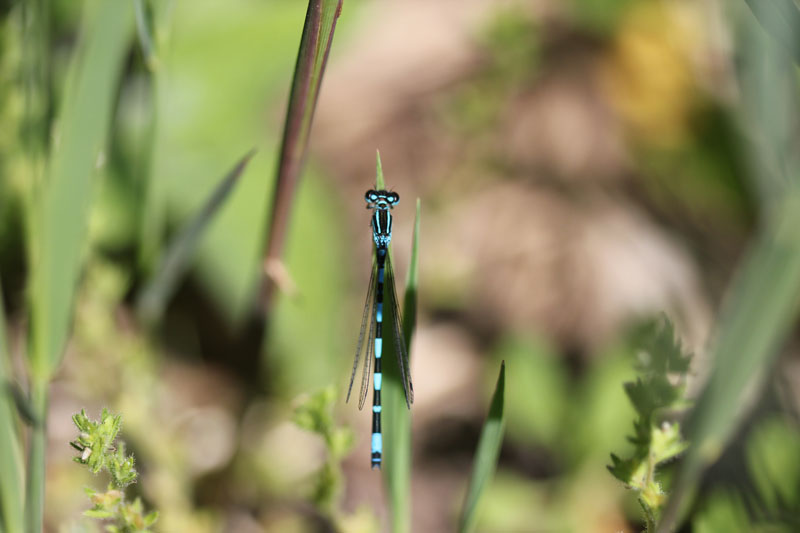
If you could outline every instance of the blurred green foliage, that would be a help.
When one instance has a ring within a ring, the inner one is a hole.
[[[0,267],[9,317],[0,323],[0,380],[14,389],[19,405],[44,409],[41,396],[31,395],[16,355],[42,343],[41,372],[53,372],[64,337],[72,335],[66,364],[57,377],[55,410],[75,399],[125,414],[127,440],[143,467],[142,499],[163,511],[158,525],[166,531],[214,531],[249,527],[280,531],[320,528],[367,532],[382,528],[383,511],[361,503],[373,486],[348,453],[362,440],[341,418],[342,377],[348,369],[362,289],[351,282],[366,258],[354,254],[344,214],[351,201],[345,180],[312,159],[300,186],[287,240],[285,282],[270,319],[267,343],[256,347],[233,343],[252,316],[281,124],[306,3],[287,0],[87,2],[4,2],[0,8]],[[724,91],[730,81],[719,70],[698,84],[705,49],[664,4],[647,0],[574,0],[553,20],[524,3],[497,8],[474,33],[475,68],[437,92],[435,108],[458,152],[458,189],[474,174],[524,188],[536,185],[496,153],[504,145],[503,122],[515,116],[518,95],[532,94],[555,69],[595,69],[612,80],[599,98],[625,146],[615,183],[559,183],[547,191],[569,201],[591,192],[626,198],[687,243],[717,301],[752,228],[769,227],[745,276],[749,283],[721,328],[721,391],[707,415],[732,426],[743,410],[741,393],[754,375],[767,375],[782,337],[793,332],[796,200],[785,186],[795,180],[796,69],[758,25],[734,25],[727,55],[717,67],[752,67],[740,81],[742,103]],[[455,414],[474,430],[485,413],[501,359],[506,361],[506,431],[495,479],[486,484],[475,528],[483,530],[635,531],[642,524],[634,496],[604,471],[609,449],[619,454],[615,470],[631,486],[642,466],[641,450],[654,451],[654,465],[682,450],[677,424],[661,427],[661,409],[678,406],[684,390],[663,374],[686,369],[681,357],[652,358],[639,382],[631,365],[641,348],[640,337],[619,335],[586,351],[551,339],[534,323],[521,331],[501,323],[487,331],[459,314],[478,306],[459,278],[449,294],[421,297],[420,323],[450,322],[482,352],[470,365],[486,383],[475,412]],[[686,510],[695,531],[797,531],[800,434],[787,402],[731,444],[746,461],[746,483],[734,485],[714,471]],[[468,468],[435,469],[440,458],[420,443],[439,438],[440,423],[471,391],[418,406],[419,438],[410,439],[408,416],[401,423],[403,442],[394,524],[400,530],[434,514],[458,516]],[[166,251],[165,243],[198,212],[232,162],[256,143],[260,153],[200,242],[157,337],[150,337],[133,318],[131,303]],[[7,393],[0,400],[0,493],[6,530],[19,531],[22,484],[18,441],[24,422]],[[71,523],[70,507],[51,495],[47,527]],[[58,493],[77,484],[53,458],[48,484]],[[261,374],[245,374],[228,363],[239,354],[262,359]],[[433,477],[453,490],[431,506],[425,482]],[[454,200],[436,180],[425,191],[433,207]],[[120,503],[113,491],[91,494],[102,513]],[[456,457],[459,448],[474,450],[474,439],[459,435],[443,455]],[[114,427],[89,427],[81,447],[109,449],[90,436]],[[363,4],[349,1],[339,27],[346,30]],[[714,435],[710,456],[722,453],[728,437]],[[144,518],[143,504],[133,501],[128,522]],[[425,168],[413,146],[406,154],[410,164]],[[638,419],[633,443],[626,441],[631,419]],[[432,230],[448,221],[432,211]],[[121,445],[111,457],[125,469]],[[573,46],[585,63],[570,63]],[[40,219],[35,211],[44,204],[52,211]],[[423,359],[414,369],[437,368]],[[50,181],[56,188],[36,200]],[[757,157],[742,147],[760,146]],[[74,330],[64,326],[74,311]],[[55,326],[42,333],[42,320]]]

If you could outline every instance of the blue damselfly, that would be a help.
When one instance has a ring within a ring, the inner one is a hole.
[[[373,263],[347,396],[349,400],[364,344],[365,335],[369,324],[359,397],[359,409],[363,408],[367,396],[369,380],[374,357],[371,459],[371,468],[380,468],[382,456],[381,402],[383,339],[384,305],[386,302],[397,363],[408,409],[413,402],[413,387],[411,382],[407,348],[406,349],[401,318],[395,286],[395,279],[388,248],[392,237],[392,217],[391,210],[399,201],[399,195],[394,192],[382,190],[368,190],[365,195],[366,206],[373,211],[371,223],[375,252]]]

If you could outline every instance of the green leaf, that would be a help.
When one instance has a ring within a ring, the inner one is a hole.
[[[48,168],[48,177],[31,218],[36,239],[31,246],[31,337],[30,350],[31,402],[37,421],[29,441],[26,513],[27,530],[36,533],[42,531],[46,446],[45,423],[48,401],[48,382],[60,363],[70,326],[74,298],[86,250],[88,219],[93,191],[93,179],[100,152],[105,146],[118,80],[133,27],[132,7],[129,3],[116,0],[104,0],[98,4],[90,3],[93,8],[86,19],[76,54],[70,65],[67,82]]]
[[[383,172],[381,159],[379,150],[376,150],[376,186],[377,190],[385,190],[385,181]]]
[[[759,494],[759,501],[763,503],[764,510],[771,514],[778,514],[800,509],[800,446],[800,429],[790,418],[780,418],[776,416],[760,423],[749,438],[746,448],[746,453],[749,473]]]
[[[458,532],[474,531],[476,525],[478,505],[482,494],[495,471],[503,439],[505,421],[504,410],[505,382],[505,363],[502,362],[497,383],[491,403],[487,419],[482,430],[473,466],[472,474],[459,521]]]
[[[201,209],[182,229],[171,242],[155,274],[144,288],[138,303],[138,314],[144,323],[151,325],[159,320],[178,283],[187,270],[198,243],[205,230],[231,193],[255,151],[251,150],[233,167],[212,192]]]
[[[384,481],[387,487],[393,533],[403,533],[410,530],[411,421],[399,370],[392,355],[384,366],[383,405],[384,463]],[[411,254],[406,284],[403,311],[403,333],[405,344],[409,352],[409,364],[411,353],[410,349],[416,324],[416,307],[418,283],[420,215],[421,208],[419,198],[416,204],[416,213]],[[391,300],[395,295],[388,292],[384,295],[388,302],[384,307],[385,322],[391,325],[393,306]],[[376,181],[377,187],[382,190],[385,186],[379,152],[377,156]],[[385,346],[393,346],[395,342],[393,328],[384,328]]]
[[[15,415],[14,403],[11,391],[11,372],[6,330],[6,324],[3,306],[2,288],[0,288],[0,530],[9,531],[23,531],[23,525],[23,458],[21,445],[18,430],[18,419]]]
[[[271,263],[282,260],[289,219],[299,178],[307,150],[309,136],[323,76],[334,34],[336,23],[342,9],[342,0],[309,0],[308,7],[296,63],[284,127],[269,223],[265,262],[269,267]],[[261,301],[263,310],[271,307],[274,283],[267,277]]]
[[[31,272],[32,291],[31,342],[31,372],[34,380],[48,380],[60,361],[70,325],[73,301],[86,250],[88,217],[93,193],[93,179],[101,152],[105,146],[120,73],[133,28],[133,13],[130,3],[113,0],[103,0],[89,16],[79,46],[70,68],[49,165],[49,176],[38,205],[38,221],[39,238],[34,244],[34,261]]]

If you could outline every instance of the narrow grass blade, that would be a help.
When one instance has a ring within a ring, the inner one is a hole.
[[[158,63],[152,29],[152,21],[148,18],[147,8],[145,0],[134,0],[134,4],[137,36],[142,52],[145,63],[150,71],[156,71]]]
[[[48,384],[60,361],[69,330],[74,298],[85,253],[89,211],[93,194],[92,179],[100,152],[105,144],[119,77],[133,28],[133,11],[130,3],[116,0],[105,0],[97,4],[91,2],[92,9],[82,29],[82,37],[69,70],[56,136],[49,162],[49,173],[40,198],[36,198],[36,240],[32,243],[31,288],[31,339],[30,352],[31,402],[38,422],[34,425],[30,440],[26,506],[26,531],[38,533],[42,531],[45,473],[47,390]]]
[[[382,167],[382,163],[379,150],[376,150],[376,184],[377,190],[385,190],[385,181],[383,172]]]
[[[137,310],[139,317],[145,324],[152,325],[159,320],[179,281],[188,269],[192,256],[205,229],[233,190],[255,152],[251,149],[229,172],[220,182],[199,211],[182,229],[171,242],[155,274],[144,288],[138,302]]]
[[[31,368],[34,379],[48,379],[59,363],[68,332],[72,306],[86,245],[88,215],[93,191],[92,180],[99,154],[105,143],[119,76],[133,27],[133,15],[130,3],[106,0],[97,5],[70,67],[49,168],[49,177],[37,206],[40,234],[35,246],[32,269],[32,333]]]
[[[392,531],[396,533],[404,533],[410,530],[411,516],[410,499],[411,449],[411,422],[399,369],[393,364],[389,363],[384,366],[384,429],[385,441],[384,468],[384,479],[387,489],[391,515]],[[411,255],[404,297],[403,314],[403,333],[410,360],[411,344],[416,324],[416,310],[418,279],[420,212],[420,203],[417,199],[417,205]],[[379,154],[377,160],[377,185],[379,189],[385,188]],[[394,357],[386,357],[387,364]],[[387,327],[384,332],[393,329]]]
[[[265,266],[281,260],[283,252],[288,223],[298,180],[305,158],[312,121],[318,98],[320,88],[337,21],[341,11],[342,0],[309,0],[308,8],[302,35],[288,104],[272,201],[265,258]],[[270,307],[275,284],[267,277],[262,284],[261,309],[266,312]]]
[[[18,420],[15,414],[14,403],[9,385],[11,377],[11,369],[5,325],[6,326],[2,300],[2,289],[0,289],[0,530],[7,531],[23,531],[24,509],[23,496],[24,492],[23,477],[23,457],[18,430]]]
[[[482,494],[487,484],[492,477],[495,470],[503,438],[505,421],[504,410],[505,382],[505,362],[502,362],[497,383],[490,407],[488,416],[481,433],[473,466],[473,470],[459,522],[458,531],[463,533],[474,531],[476,523],[478,505]]]

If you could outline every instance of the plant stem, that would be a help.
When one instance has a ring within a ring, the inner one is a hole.
[[[46,427],[48,400],[48,384],[46,379],[36,378],[31,383],[31,408],[36,417],[33,423],[29,448],[26,508],[26,514],[27,532],[32,533],[40,533],[43,528],[44,496],[46,466],[45,462],[46,442]]]

